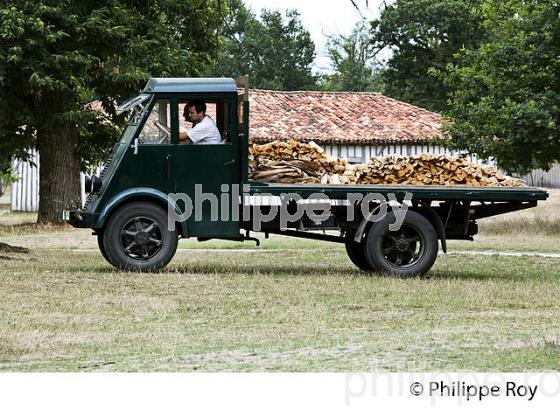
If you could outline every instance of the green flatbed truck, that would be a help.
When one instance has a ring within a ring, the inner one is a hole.
[[[472,240],[477,231],[478,219],[532,207],[549,196],[546,191],[532,188],[446,186],[277,184],[252,181],[248,176],[249,103],[247,79],[173,78],[149,80],[142,93],[122,104],[117,111],[129,114],[127,124],[100,175],[86,178],[87,201],[82,209],[64,211],[64,219],[75,227],[90,228],[97,237],[100,251],[110,264],[122,270],[152,271],[164,267],[174,256],[179,238],[250,240],[258,241],[250,232],[282,235],[343,243],[352,262],[360,269],[406,277],[425,274],[435,262],[439,248],[446,252],[448,240]],[[219,145],[180,144],[179,133],[183,125],[181,107],[194,99],[202,99],[215,110],[215,120],[223,139]]]

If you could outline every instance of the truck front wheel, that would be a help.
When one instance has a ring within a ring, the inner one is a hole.
[[[128,204],[117,210],[107,223],[103,238],[103,245],[108,261],[118,269],[132,271],[154,271],[162,268],[170,262],[176,252],[178,240],[177,231],[168,231],[167,226],[167,215],[163,208],[149,202],[138,202],[136,203]]]
[[[97,232],[97,237],[98,247],[104,259],[110,263],[112,263],[108,258],[107,254],[105,250],[104,241],[104,236],[103,232],[99,232],[98,234]]]
[[[394,212],[389,213],[380,221],[373,224],[366,237],[366,243],[364,248],[366,257],[370,265],[377,271],[401,277],[410,277],[422,275],[432,267],[436,259],[438,250],[438,241],[436,232],[430,221],[422,215],[414,211],[407,211],[401,225],[397,231],[389,227],[396,221]]]

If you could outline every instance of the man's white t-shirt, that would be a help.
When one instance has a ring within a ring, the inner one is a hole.
[[[187,134],[189,138],[193,144],[219,144],[223,141],[219,131],[212,118],[206,115],[200,123],[196,124],[193,128],[186,130]]]

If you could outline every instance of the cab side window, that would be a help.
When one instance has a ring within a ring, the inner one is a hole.
[[[150,113],[138,138],[140,143],[145,144],[169,144],[170,142],[171,121],[170,104],[170,100],[157,100]]]
[[[206,107],[205,115],[210,118],[219,133],[219,137],[216,141],[213,137],[212,142],[201,142],[202,144],[206,143],[211,144],[226,144],[231,143],[229,127],[228,104],[227,101],[221,100],[203,100]],[[178,105],[179,119],[179,131],[188,133],[193,127],[191,120],[187,114],[188,110],[188,101],[184,100],[180,100]]]

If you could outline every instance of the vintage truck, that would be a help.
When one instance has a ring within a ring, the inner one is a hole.
[[[109,263],[121,270],[153,271],[165,267],[175,254],[179,238],[250,240],[258,241],[250,232],[262,232],[265,238],[273,234],[343,243],[351,261],[361,270],[406,277],[425,274],[435,262],[439,248],[446,252],[448,240],[472,240],[478,230],[477,223],[479,219],[536,206],[538,201],[548,198],[547,192],[532,188],[450,186],[281,184],[252,181],[248,177],[249,101],[247,79],[209,78],[151,78],[141,93],[119,106],[118,112],[128,112],[128,121],[100,175],[86,178],[86,189],[89,194],[83,209],[64,211],[64,219],[75,227],[90,228],[97,237],[100,251]],[[179,129],[184,126],[181,107],[193,99],[202,99],[213,108],[217,125],[223,138],[222,143],[213,145],[183,144],[179,142]]]

